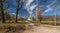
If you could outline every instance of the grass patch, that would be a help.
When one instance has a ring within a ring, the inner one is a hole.
[[[19,30],[25,30],[26,29],[24,24],[16,23],[0,23],[0,33],[4,33],[8,31],[8,32],[11,31],[16,31],[17,32]]]

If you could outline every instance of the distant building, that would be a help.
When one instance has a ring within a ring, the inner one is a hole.
[[[27,20],[33,20],[33,17],[31,13]]]

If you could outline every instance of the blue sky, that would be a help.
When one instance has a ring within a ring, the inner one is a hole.
[[[33,12],[37,10],[36,9],[40,6],[44,7],[43,8],[43,12],[45,16],[54,16],[55,15],[55,10],[56,12],[56,14],[59,15],[60,15],[60,3],[59,5],[60,1],[60,0],[24,0],[26,1],[24,5],[22,6],[24,7],[19,10],[19,15],[21,16],[28,17],[31,10],[32,11],[34,15],[35,13]],[[5,8],[7,7],[7,4],[10,4],[10,8],[9,6],[8,10],[11,14],[15,15],[16,9],[17,7],[16,0],[6,0],[5,3],[4,9]],[[56,4],[58,6],[53,5]],[[55,6],[55,7],[54,8],[54,6]]]

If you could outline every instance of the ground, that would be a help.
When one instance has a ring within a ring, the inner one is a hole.
[[[35,25],[35,24],[27,21],[23,23],[6,23],[4,24],[4,23],[0,23],[0,33],[60,33],[60,26],[48,25],[48,24],[40,24],[40,26]],[[24,27],[26,30],[23,29]],[[23,29],[23,30],[22,29]]]
[[[57,28],[51,28],[53,29],[41,26],[36,27],[38,26],[34,27],[34,29],[24,31],[23,33],[60,33],[60,30],[55,29]]]

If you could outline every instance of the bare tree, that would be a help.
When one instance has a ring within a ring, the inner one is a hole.
[[[36,19],[41,21],[42,19],[42,7],[39,7],[36,12]]]
[[[18,23],[18,13],[21,8],[22,8],[23,4],[22,0],[17,0],[16,4],[17,2],[17,6],[16,15],[16,23]]]
[[[2,22],[5,23],[6,23],[5,20],[4,13],[3,4],[5,0],[0,0],[0,9],[2,16],[1,14],[2,18]]]

